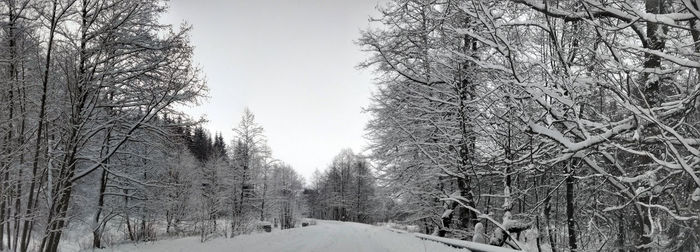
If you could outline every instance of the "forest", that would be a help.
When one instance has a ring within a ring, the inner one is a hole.
[[[400,202],[393,212],[437,235],[474,240],[516,248],[523,246],[517,238],[529,237],[536,251],[697,251],[700,247],[700,192],[698,139],[700,116],[698,112],[700,37],[698,1],[689,0],[638,0],[634,1],[596,0],[395,0],[380,9],[381,15],[371,20],[376,26],[363,32],[357,43],[371,55],[360,67],[375,69],[377,89],[367,110],[373,116],[368,125],[372,158],[376,161],[378,179]]]
[[[369,105],[363,108],[370,118],[366,126],[367,149],[341,149],[328,165],[306,179],[291,165],[275,157],[263,128],[249,108],[244,110],[230,140],[206,128],[206,119],[192,117],[185,108],[202,104],[210,93],[204,72],[193,59],[195,50],[190,37],[193,25],[166,25],[160,18],[169,11],[167,0],[1,0],[0,9],[0,251],[64,251],[105,248],[125,242],[135,243],[193,236],[200,242],[251,237],[271,225],[279,232],[308,225],[312,220],[380,225],[403,225],[418,233],[527,251],[700,251],[700,80],[700,0],[387,0],[377,4],[378,15],[373,15],[354,43],[367,57],[356,68],[372,72],[374,83]]]
[[[246,110],[235,130],[236,140],[228,146],[220,134],[212,135],[200,126],[203,121],[190,118],[181,108],[201,102],[208,90],[200,71],[192,61],[193,48],[189,41],[190,26],[173,27],[161,23],[159,17],[168,9],[163,1],[56,1],[8,0],[0,3],[1,31],[0,64],[2,82],[0,93],[0,251],[64,251],[58,244],[74,238],[67,235],[91,236],[80,248],[100,248],[123,240],[146,241],[167,235],[197,235],[206,240],[215,235],[233,236],[249,232],[254,228],[252,220],[277,219],[283,229],[292,226],[300,210],[297,192],[303,185],[303,180],[291,167],[272,158],[261,127],[255,123],[253,114]]]

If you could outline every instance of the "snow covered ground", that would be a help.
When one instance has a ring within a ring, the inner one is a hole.
[[[449,247],[440,243],[422,240],[410,234],[395,233],[384,228],[363,224],[346,222],[324,221],[318,221],[317,225],[285,230],[276,230],[271,233],[258,233],[249,235],[239,236],[232,239],[222,238],[215,239],[201,244],[197,237],[192,237],[170,240],[165,240],[147,243],[121,245],[116,247],[99,250],[103,252],[114,251],[135,251],[156,252],[165,251],[169,252],[188,251],[202,252],[207,251],[246,251],[257,252],[276,251],[345,252],[360,252],[399,251],[404,252],[418,251],[422,252],[427,251],[435,252],[446,251],[466,251]]]

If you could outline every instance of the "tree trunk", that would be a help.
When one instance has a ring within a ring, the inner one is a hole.
[[[550,202],[551,198],[549,191],[543,202],[544,207],[543,208],[543,213],[545,220],[545,225],[548,238],[552,252],[556,252],[556,248],[554,238],[551,228],[551,206]],[[542,184],[546,184],[544,180],[545,176],[542,176]]]
[[[646,22],[647,27],[646,31],[647,35],[647,49],[662,51],[665,47],[665,39],[663,38],[664,32],[660,31],[661,25],[653,22]],[[644,73],[644,78],[645,82],[644,95],[649,108],[661,103],[661,99],[659,91],[660,85],[658,78],[653,81],[650,81],[651,77],[651,73]],[[664,6],[664,0],[646,0],[645,3],[646,12],[652,14],[661,14],[665,13]],[[656,68],[660,68],[661,64],[661,57],[651,53],[645,53],[644,57],[645,57],[644,67],[648,69]]]
[[[574,187],[575,183],[574,172],[571,162],[569,162],[567,169],[569,173],[566,179],[566,214],[567,218],[568,240],[568,244],[571,251],[577,251],[577,235],[575,230],[575,226],[574,205]]]
[[[362,187],[361,180],[361,175],[358,169],[357,179],[357,183],[356,206],[356,221],[359,222],[363,222],[360,220],[361,216],[360,208],[361,194],[361,185]]]
[[[57,187],[60,191],[55,202],[55,207],[52,207],[49,214],[49,224],[46,230],[46,236],[42,241],[41,249],[42,248],[44,252],[57,252],[63,229],[66,223],[67,212],[72,192],[72,183],[67,181],[59,184],[60,187]],[[74,175],[70,172],[70,176],[65,177],[70,178]]]
[[[0,176],[0,251],[4,250],[4,244],[5,234],[4,236],[5,225],[7,225],[7,236],[8,248],[11,248],[10,218],[10,206],[9,202],[11,197],[9,179],[10,167],[12,166],[11,149],[9,145],[13,142],[12,135],[14,128],[13,123],[14,117],[13,113],[14,105],[14,96],[15,68],[15,53],[14,46],[15,42],[14,33],[14,9],[13,2],[9,2],[8,5],[8,39],[9,60],[8,69],[8,107],[9,111],[8,120],[8,125],[5,131],[7,132],[4,143],[2,146],[4,153],[9,160],[3,158],[0,162],[0,171],[5,170]]]
[[[96,213],[94,218],[93,237],[93,248],[102,248],[101,239],[102,229],[102,225],[100,222],[101,213],[103,209],[104,205],[104,195],[106,187],[108,180],[108,173],[103,168],[102,171],[98,196],[98,201]]]
[[[267,172],[265,171],[263,175],[264,175],[263,187],[262,198],[260,214],[260,220],[263,221],[265,220],[264,216],[265,206],[265,200],[267,188]]]
[[[644,84],[643,96],[647,99],[643,99],[641,103],[644,108],[652,108],[664,102],[660,88],[660,82],[659,78],[652,77],[652,73],[646,71],[643,76]],[[643,41],[646,48],[656,51],[662,52],[665,47],[665,30],[663,25],[652,22],[646,22],[646,27],[647,41]],[[637,206],[637,210],[639,218],[640,224],[637,231],[640,237],[639,247],[650,243],[652,238],[647,235],[650,230],[651,222],[641,207]],[[664,0],[645,0],[645,6],[646,12],[652,14],[661,14],[665,13]],[[644,68],[649,69],[657,69],[661,68],[661,57],[655,54],[649,53],[644,53]],[[646,156],[642,156],[642,164],[654,164],[655,162],[650,158]],[[641,247],[639,251],[649,251],[649,248]],[[655,133],[659,129],[651,128],[649,130]],[[652,153],[658,151],[653,148],[648,149]],[[636,199],[635,200],[641,201],[644,199]]]
[[[49,39],[46,50],[46,58],[44,68],[44,72],[42,80],[42,92],[39,104],[39,110],[37,130],[36,141],[34,148],[32,166],[32,178],[30,183],[29,194],[27,203],[26,216],[23,226],[21,245],[21,251],[26,252],[30,241],[31,232],[30,228],[32,225],[29,218],[34,210],[34,205],[33,205],[38,174],[38,168],[40,149],[42,141],[42,137],[44,128],[44,119],[46,111],[46,103],[48,84],[53,46],[55,32],[58,20],[57,19],[57,11],[58,3],[53,1],[51,16],[49,34]]]
[[[128,234],[131,241],[135,241],[134,233],[132,228],[129,213],[129,209],[128,204],[129,200],[128,193],[128,189],[124,189],[124,200],[125,216]]]
[[[476,210],[469,172],[472,163],[474,162],[476,146],[476,138],[471,120],[474,118],[475,108],[468,103],[476,99],[476,85],[471,80],[472,76],[469,73],[474,65],[467,61],[460,63],[458,88],[459,100],[459,121],[461,137],[459,145],[460,166],[459,169],[464,178],[457,178],[457,184],[460,192],[460,196],[467,201],[462,203]],[[471,210],[463,207],[459,214],[460,224],[462,229],[469,230],[473,229],[476,219],[476,213]],[[476,43],[470,36],[464,35],[461,51],[467,55],[473,55],[476,48]],[[464,23],[469,25],[469,18],[466,18]],[[462,207],[458,205],[455,207]]]

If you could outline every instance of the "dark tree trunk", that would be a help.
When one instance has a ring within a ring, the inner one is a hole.
[[[646,31],[647,35],[646,47],[652,50],[664,51],[665,46],[665,40],[660,32],[661,25],[653,22],[646,22],[647,27]],[[649,81],[651,74],[645,72],[644,77],[645,82],[644,94],[649,107],[653,107],[661,102],[661,98],[659,92],[660,84],[659,80]],[[645,5],[647,13],[656,14],[661,14],[665,13],[664,6],[664,0],[646,0]],[[655,68],[659,68],[661,65],[661,57],[651,53],[645,53],[644,57],[645,57],[644,67],[648,69]]]
[[[32,164],[32,178],[30,183],[29,194],[27,203],[26,216],[30,216],[33,212],[34,207],[33,203],[38,174],[38,168],[40,149],[42,141],[42,137],[44,128],[44,119],[46,111],[46,103],[48,84],[53,46],[55,32],[58,20],[57,19],[57,8],[58,3],[53,2],[50,23],[49,39],[46,50],[46,58],[44,66],[44,71],[42,81],[42,92],[39,104],[39,110],[37,130],[36,141],[33,152],[34,154]],[[29,218],[24,220],[21,244],[21,251],[26,252],[30,241],[31,224]]]
[[[265,200],[267,189],[267,171],[265,171],[264,176],[263,188],[262,197],[261,207],[260,214],[260,220],[263,221],[265,220],[264,216],[265,208]]]
[[[543,208],[543,213],[545,220],[545,228],[548,235],[548,238],[552,252],[556,252],[556,248],[553,234],[551,233],[554,232],[550,229],[551,217],[551,206],[550,202],[551,200],[551,196],[549,192],[548,193],[543,202],[544,207]],[[542,176],[543,185],[544,184],[546,184],[544,180],[545,180],[545,176]]]
[[[133,241],[135,240],[130,220],[128,203],[129,201],[128,193],[128,189],[123,189],[124,195],[124,210],[127,229],[129,237],[130,240]]]
[[[645,72],[643,76],[644,85],[643,95],[646,99],[641,101],[642,106],[648,108],[652,108],[662,103],[664,99],[662,97],[659,78],[652,77],[653,73]],[[647,41],[643,41],[643,45],[648,49],[661,52],[665,47],[665,27],[661,24],[653,22],[646,22],[646,27]],[[639,224],[637,232],[640,236],[640,240],[638,245],[642,246],[650,243],[652,238],[647,235],[651,222],[641,207],[637,207],[637,213],[639,217]],[[652,14],[661,14],[665,13],[664,0],[645,0],[645,6],[646,12]],[[661,68],[661,57],[651,53],[644,53],[644,68],[648,69]],[[642,164],[653,164],[654,162],[650,157],[642,156]],[[651,153],[658,151],[653,147],[648,149]],[[649,251],[649,249],[642,247],[638,251]],[[658,129],[650,128],[651,134]],[[636,199],[641,201],[642,199]]]
[[[6,227],[7,231],[7,237],[8,249],[12,248],[10,225],[10,212],[11,207],[10,203],[11,195],[11,187],[9,179],[10,169],[12,161],[11,155],[12,149],[9,145],[13,142],[14,120],[14,85],[17,78],[15,60],[15,25],[14,2],[10,1],[8,4],[8,31],[7,35],[8,39],[9,60],[8,69],[8,100],[9,110],[8,125],[6,131],[7,133],[3,147],[5,149],[5,153],[10,159],[6,165],[4,158],[0,164],[0,168],[5,168],[4,175],[0,174],[0,251],[4,249],[3,239],[5,238],[4,231]],[[18,179],[17,184],[21,184],[21,175]],[[22,196],[19,193],[17,197]]]
[[[101,239],[102,229],[102,225],[100,222],[101,213],[103,209],[104,205],[104,194],[106,190],[106,186],[108,181],[108,172],[103,169],[102,171],[99,190],[98,199],[97,211],[95,215],[94,220],[95,225],[93,232],[93,248],[102,248]]]
[[[577,234],[575,230],[575,224],[576,226],[574,208],[575,210],[574,201],[574,186],[575,184],[574,171],[570,161],[567,168],[569,173],[566,179],[566,214],[567,218],[568,240],[568,244],[571,251],[577,250]]]

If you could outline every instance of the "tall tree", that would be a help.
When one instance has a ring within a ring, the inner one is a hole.
[[[234,191],[232,210],[232,222],[231,226],[232,230],[231,236],[245,232],[247,232],[242,225],[252,219],[258,219],[251,216],[255,207],[253,200],[255,197],[255,185],[253,184],[255,176],[261,167],[262,158],[267,155],[265,145],[265,138],[263,134],[263,128],[255,122],[255,116],[250,110],[246,108],[239,124],[234,130],[236,137],[233,144],[232,163],[237,184],[233,187]]]

